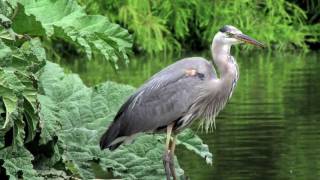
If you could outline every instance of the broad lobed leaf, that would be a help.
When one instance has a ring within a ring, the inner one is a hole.
[[[34,157],[22,146],[27,142],[31,141],[35,136],[39,119],[38,113],[39,107],[38,108],[36,93],[37,95],[37,78],[34,73],[38,72],[45,62],[45,55],[39,39],[34,39],[23,44],[20,49],[12,48],[9,47],[0,40],[0,44],[5,51],[2,55],[0,69],[0,110],[2,118],[0,118],[0,132],[1,148],[6,148],[0,150],[1,157],[5,162],[3,166],[6,170],[6,174],[10,176],[10,179],[21,178],[30,178],[36,173],[32,166],[31,161]],[[6,140],[5,144],[5,137],[7,134]],[[20,161],[22,163],[16,163]]]
[[[81,48],[86,54],[89,60],[91,59],[93,54],[100,56],[104,59],[116,64],[119,59],[124,59],[127,63],[128,59],[126,51],[129,51],[132,45],[132,39],[127,30],[123,29],[118,25],[110,22],[106,17],[99,15],[87,15],[82,7],[79,6],[75,0],[59,0],[55,1],[47,0],[19,0],[23,10],[18,13],[13,24],[13,28],[17,33],[25,34],[63,39]]]
[[[21,179],[21,178],[34,180],[32,179],[43,179],[39,177],[37,177],[37,173],[33,168],[32,162],[33,158],[32,154],[26,149],[23,147],[10,146],[0,151],[0,157],[4,162],[2,166],[3,167],[5,168],[7,176],[11,179]]]

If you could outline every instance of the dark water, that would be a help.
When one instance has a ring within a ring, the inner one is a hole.
[[[250,179],[320,179],[320,61],[319,54],[314,53],[306,55],[295,54],[275,55],[270,54],[256,55],[236,55],[240,68],[240,79],[231,100],[220,114],[216,121],[217,129],[210,134],[198,133],[209,147],[213,155],[213,166],[206,165],[204,160],[182,148],[178,148],[177,153],[180,164],[191,179],[237,179],[241,180]],[[122,67],[116,73],[108,63],[101,63],[101,61],[78,61],[71,63],[65,63],[65,66],[78,73],[87,84],[95,84],[107,80],[111,80],[136,86],[141,84],[153,74],[180,57],[163,57],[159,58],[140,58],[132,60],[128,68]]]

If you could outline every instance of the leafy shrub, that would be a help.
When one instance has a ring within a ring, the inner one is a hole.
[[[11,4],[15,12],[13,17],[12,28],[16,33],[23,34],[27,34],[32,37],[34,36],[41,37],[46,41],[49,42],[56,39],[61,39],[81,49],[86,55],[88,59],[92,59],[92,55],[95,55],[116,64],[119,59],[129,61],[126,53],[131,47],[131,37],[126,30],[122,28],[118,25],[110,22],[106,17],[99,15],[87,15],[81,7],[74,1],[59,0],[55,1],[43,0],[22,0],[17,4]]]
[[[82,8],[73,1],[61,0],[56,1],[46,0],[35,1],[27,0],[20,0],[18,4],[13,2],[1,4],[8,7],[0,15],[1,24],[0,35],[0,160],[0,179],[58,179],[79,178],[86,179],[98,176],[94,167],[99,167],[105,175],[109,171],[114,176],[130,179],[160,179],[165,176],[161,159],[163,151],[164,137],[159,135],[144,135],[138,138],[135,143],[129,146],[123,146],[118,150],[114,152],[100,150],[98,144],[100,136],[110,122],[125,98],[134,91],[134,87],[107,82],[88,88],[76,74],[66,74],[59,65],[49,62],[44,47],[55,38],[59,38],[83,48],[89,59],[91,49],[95,49],[107,59],[115,62],[115,59],[126,58],[126,51],[131,45],[127,32],[118,26],[109,22],[102,16],[88,16],[84,14]],[[187,130],[178,136],[178,143],[204,158],[209,164],[212,160],[212,156],[205,144],[191,130]],[[177,170],[181,176],[183,171],[177,162]],[[47,47],[47,51],[53,50]],[[16,7],[12,9],[7,6]]]
[[[146,135],[139,138],[133,145],[121,147],[118,151],[111,153],[108,151],[100,151],[98,144],[99,137],[105,129],[106,123],[111,121],[121,103],[134,90],[131,86],[119,85],[111,82],[107,82],[92,88],[86,87],[78,76],[73,74],[67,76],[58,65],[47,62],[39,78],[39,90],[38,99],[40,106],[40,115],[30,121],[35,124],[36,129],[29,129],[30,124],[24,124],[16,128],[20,134],[27,134],[31,132],[39,132],[38,138],[31,139],[33,142],[24,141],[24,136],[13,137],[13,140],[21,140],[18,144],[7,145],[0,152],[0,156],[5,162],[3,166],[6,170],[7,174],[14,178],[19,171],[23,172],[23,177],[28,178],[39,176],[45,172],[47,177],[48,173],[52,176],[56,177],[57,173],[61,174],[60,170],[65,170],[74,176],[85,178],[95,178],[91,165],[93,161],[97,163],[105,170],[112,169],[113,175],[130,178],[158,178],[163,177],[164,173],[162,169],[161,155],[163,152],[163,144],[164,140],[162,136],[156,136]],[[208,150],[207,146],[202,144],[201,140],[189,130],[183,133],[179,138],[179,143],[184,145],[189,149],[206,158],[208,162],[211,162],[211,155]],[[64,164],[64,169],[55,169],[54,167],[60,163]],[[13,125],[20,125],[19,121],[14,121]],[[43,152],[35,150],[45,148]],[[48,150],[51,154],[45,154]],[[24,122],[23,117],[20,121]]]
[[[38,39],[36,39],[23,44],[21,48],[12,50],[1,41],[0,42],[1,49],[0,84],[1,103],[0,110],[2,114],[1,119],[1,135],[2,142],[0,143],[1,147],[5,147],[4,138],[5,132],[12,128],[13,128],[11,133],[13,137],[13,142],[8,142],[17,145],[23,145],[24,139],[27,142],[34,138],[39,119],[37,113],[38,113],[37,90],[37,76],[35,75],[42,67],[45,63],[45,54]],[[25,134],[23,127],[28,127],[29,133]]]
[[[210,47],[209,46],[215,33],[225,24],[232,24],[251,36],[261,41],[266,43],[269,48],[274,48],[278,50],[299,49],[306,51],[309,49],[305,42],[314,42],[319,40],[318,24],[308,26],[306,12],[294,3],[284,0],[273,0],[251,1],[244,0],[240,1],[222,1],[200,0],[178,0],[172,1],[168,0],[156,1],[143,0],[139,1],[132,0],[120,1],[88,0],[90,1],[77,0],[86,5],[86,10],[90,13],[102,13],[109,17],[115,22],[121,23],[133,32],[135,44],[147,52],[152,54],[164,51],[176,51],[184,47],[185,49],[190,48],[197,50]]]

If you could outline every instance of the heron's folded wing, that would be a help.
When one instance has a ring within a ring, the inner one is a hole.
[[[171,66],[155,75],[132,96],[129,99],[120,110],[116,117],[121,121],[121,126],[120,135],[128,135],[140,132],[146,132],[155,130],[158,128],[164,127],[185,115],[197,96],[199,88],[207,79],[202,73],[191,75],[186,74],[187,67],[179,66],[179,68]]]

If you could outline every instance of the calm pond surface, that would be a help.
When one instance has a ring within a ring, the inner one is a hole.
[[[244,55],[235,55],[240,67],[240,78],[236,89],[231,100],[220,114],[216,120],[217,128],[214,132],[207,134],[199,131],[198,133],[209,147],[213,155],[213,166],[206,165],[205,161],[190,151],[178,147],[177,153],[180,164],[191,179],[237,179],[241,180],[250,179],[311,179],[320,179],[320,61],[319,54],[312,53],[305,55],[296,54],[274,55],[270,54],[254,55],[250,54]],[[140,58],[131,60],[129,67],[121,67],[116,73],[109,63],[98,61],[81,61],[65,62],[64,66],[81,76],[85,83],[91,85],[108,80],[139,86],[153,74],[174,61],[188,55],[182,56],[154,58]],[[207,59],[211,59],[208,54],[203,54]],[[199,56],[199,52],[192,55]]]

